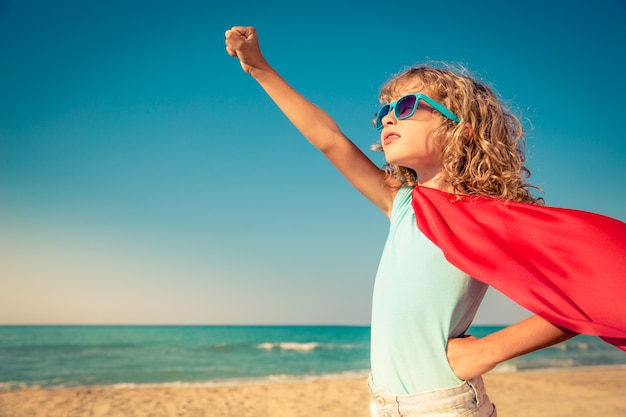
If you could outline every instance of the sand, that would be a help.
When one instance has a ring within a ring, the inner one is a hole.
[[[283,384],[276,383],[217,386],[118,388],[108,387],[86,387],[66,389],[24,389],[0,391],[0,417],[133,417],[294,417],[306,416],[325,417],[368,417],[368,395],[364,378],[320,380]],[[484,377],[489,395],[497,405],[499,417],[558,417],[585,416],[626,417],[626,367],[553,371],[539,371],[512,373],[492,373]]]

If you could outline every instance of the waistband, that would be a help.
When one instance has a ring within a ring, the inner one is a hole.
[[[484,402],[489,402],[485,389],[483,381],[481,377],[474,378],[463,382],[457,386],[413,394],[403,395],[394,394],[383,391],[379,389],[374,385],[371,373],[367,382],[372,400],[378,407],[393,408],[401,412],[408,411],[422,413],[432,413],[444,411],[468,404],[472,404],[477,408]]]

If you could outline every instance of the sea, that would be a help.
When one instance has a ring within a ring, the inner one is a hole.
[[[297,381],[328,378],[365,377],[369,372],[369,346],[370,328],[366,326],[0,326],[0,391],[30,387],[52,388],[86,386],[110,386],[124,388],[146,386],[192,386]],[[626,353],[594,337],[581,335],[561,344],[511,360],[500,365],[492,372],[520,372],[537,369],[557,369],[581,367],[626,365]],[[468,333],[480,337],[501,329],[501,326],[473,326]]]

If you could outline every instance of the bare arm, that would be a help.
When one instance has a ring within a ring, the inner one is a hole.
[[[394,196],[398,185],[387,179],[383,171],[379,168],[343,134],[336,123],[328,114],[305,98],[284,80],[267,62],[260,51],[256,30],[250,27],[234,27],[226,32],[226,49],[229,55],[238,58],[243,70],[254,78],[298,130],[337,167],[342,174],[363,194],[385,213],[389,215]]]
[[[477,338],[470,336],[462,338],[453,338],[448,341],[447,353],[449,362],[454,372],[459,378],[468,379],[481,375],[493,369],[498,364],[505,361],[543,348],[548,347],[569,339],[578,334],[574,332],[555,325],[538,316],[533,316],[518,323],[505,328],[482,338]]]

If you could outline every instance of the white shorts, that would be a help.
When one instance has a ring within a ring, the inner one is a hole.
[[[398,395],[385,392],[375,388],[371,374],[367,382],[372,400],[370,404],[370,412],[372,417],[428,417],[432,416],[443,417],[463,416],[468,417],[497,417],[495,405],[489,400],[481,377],[474,378],[454,387],[435,390],[416,394],[404,395]]]

